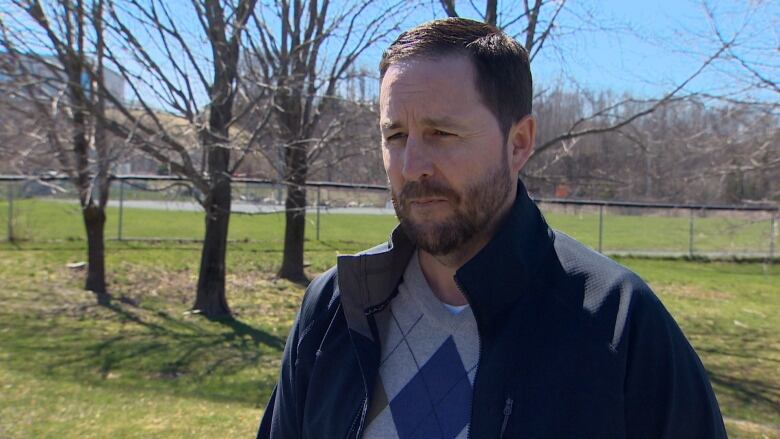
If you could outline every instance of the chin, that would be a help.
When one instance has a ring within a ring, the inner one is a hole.
[[[452,221],[412,221],[407,219],[401,223],[403,229],[416,246],[430,254],[438,256],[442,256],[450,254],[458,250],[464,242],[465,236],[461,234],[457,227],[453,226]]]

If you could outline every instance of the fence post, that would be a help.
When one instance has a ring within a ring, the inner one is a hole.
[[[775,242],[777,237],[777,229],[776,214],[773,212],[771,216],[770,225],[770,244],[769,255],[772,260],[775,256],[776,246]]]
[[[602,254],[603,234],[603,216],[604,206],[603,204],[599,206],[599,226],[598,247],[598,252]]]
[[[8,242],[14,242],[13,219],[13,209],[14,193],[13,195],[14,188],[14,184],[13,180],[8,182],[8,210],[7,233],[7,238]]]
[[[316,212],[316,238],[318,242],[320,239],[320,214],[321,192],[321,187],[317,185],[317,189]]]
[[[694,209],[693,208],[689,209],[689,213],[690,211],[689,220],[689,236],[688,255],[692,258],[694,254]]]
[[[118,229],[117,236],[119,241],[123,241],[123,213],[124,191],[124,180],[120,179],[119,201],[118,224]]]

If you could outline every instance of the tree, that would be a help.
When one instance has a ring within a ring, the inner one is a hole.
[[[323,113],[341,99],[337,95],[339,85],[346,80],[359,57],[369,48],[398,30],[403,14],[407,14],[411,8],[402,8],[404,0],[388,5],[381,4],[379,0],[364,0],[341,5],[341,12],[334,11],[329,0],[290,1],[280,0],[270,7],[260,6],[251,17],[255,37],[249,46],[254,68],[251,74],[261,83],[273,88],[272,106],[279,131],[283,162],[283,181],[287,188],[286,203],[286,221],[284,251],[279,277],[304,282],[303,260],[306,204],[306,184],[312,159],[327,142],[333,126],[321,127]]]
[[[619,130],[634,121],[651,113],[669,101],[680,99],[687,85],[700,74],[728,48],[728,42],[724,42],[722,46],[718,48],[687,78],[657,99],[646,99],[640,110],[635,113],[627,114],[623,109],[630,107],[638,100],[631,98],[611,103],[607,106],[592,106],[590,114],[584,114],[563,131],[553,134],[548,138],[540,138],[531,157],[532,161],[548,150],[560,148],[569,148],[582,137],[606,132]],[[532,63],[543,48],[551,46],[560,27],[558,21],[561,14],[567,6],[567,0],[554,1],[546,0],[523,0],[522,9],[511,6],[505,13],[503,22],[498,20],[501,11],[497,0],[488,0],[485,4],[485,9],[481,16],[486,22],[500,27],[512,35],[512,29],[522,29],[513,35],[522,42]],[[454,0],[439,0],[447,16],[458,17]],[[535,98],[543,100],[544,90]],[[590,27],[593,23],[586,22],[582,24]],[[608,120],[608,123],[596,123]]]
[[[253,102],[245,102],[244,108],[236,108],[236,97],[242,86],[239,71],[241,44],[247,22],[255,7],[256,0],[221,1],[217,0],[194,1],[187,7],[156,0],[148,1],[109,2],[107,26],[114,44],[106,49],[106,59],[127,81],[135,102],[132,106],[108,95],[118,114],[106,118],[107,128],[190,182],[205,213],[205,229],[194,310],[210,318],[230,316],[225,288],[227,240],[232,199],[231,177],[255,142],[265,126],[260,123],[249,131],[243,130],[237,123],[253,109]]]
[[[85,289],[95,292],[99,303],[106,304],[110,298],[106,286],[104,232],[106,217],[105,209],[109,195],[109,171],[112,158],[103,121],[106,109],[104,94],[104,33],[103,24],[104,4],[102,0],[89,1],[79,0],[74,3],[67,0],[53,1],[45,5],[37,0],[18,0],[11,4],[22,17],[11,26],[1,21],[2,43],[6,51],[4,66],[5,74],[12,79],[5,84],[13,89],[9,94],[14,110],[43,123],[39,126],[46,141],[38,143],[50,148],[59,163],[60,169],[65,172],[77,190],[87,237],[88,268]]]
[[[743,152],[742,157],[735,157],[727,164],[713,170],[727,179],[732,189],[732,199],[741,199],[746,195],[745,178],[761,182],[756,186],[772,188],[769,197],[780,199],[780,187],[775,183],[780,175],[780,150],[777,146],[780,135],[780,57],[776,39],[765,38],[766,29],[777,29],[780,24],[780,9],[776,3],[767,1],[749,2],[738,9],[719,8],[708,1],[702,1],[702,6],[709,24],[709,33],[703,35],[692,33],[704,45],[726,47],[720,68],[726,78],[727,88],[717,95],[708,94],[708,98],[723,103],[727,108],[738,109],[740,114],[752,114],[752,122],[742,121],[741,130],[727,133],[730,143],[739,145],[749,136],[750,148],[740,148]]]

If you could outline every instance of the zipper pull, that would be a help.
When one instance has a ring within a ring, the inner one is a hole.
[[[505,402],[505,406],[503,410],[504,417],[503,420],[499,437],[499,439],[502,439],[504,436],[506,428],[507,427],[509,418],[512,412],[513,400],[511,397],[507,397]]]

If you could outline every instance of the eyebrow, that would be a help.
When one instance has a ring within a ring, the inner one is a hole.
[[[457,120],[449,116],[443,116],[441,117],[425,117],[421,119],[422,124],[426,126],[430,126],[454,128],[460,128],[463,126]],[[391,121],[385,121],[380,124],[380,129],[388,131],[399,129],[404,126],[398,121],[389,122]]]
[[[388,130],[386,131],[395,130],[401,128],[401,124],[398,122],[391,122],[385,121],[380,124],[380,128],[383,130]]]

